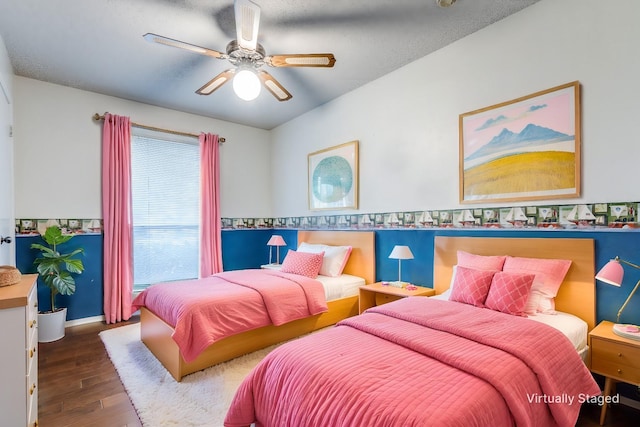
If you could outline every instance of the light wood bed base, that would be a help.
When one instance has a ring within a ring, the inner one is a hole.
[[[506,255],[535,258],[560,259],[571,259],[572,263],[555,300],[556,310],[571,313],[584,320],[588,325],[588,329],[592,330],[595,326],[595,264],[594,243],[593,239],[545,238],[495,238],[473,237],[454,237],[436,236],[434,244],[434,286],[437,294],[444,292],[449,288],[453,267],[457,262],[457,251],[461,250],[480,255]]]
[[[175,379],[179,382],[186,375],[234,358],[305,334],[336,323],[341,320],[358,314],[358,295],[328,302],[328,312],[276,326],[266,326],[220,340],[210,346],[193,361],[188,363],[181,356],[177,345],[171,337],[174,329],[145,307],[141,307],[141,338],[144,343]],[[365,278],[366,283],[375,283],[375,232],[339,231],[298,231],[298,242],[319,243],[337,246],[351,245],[353,249],[343,273]]]

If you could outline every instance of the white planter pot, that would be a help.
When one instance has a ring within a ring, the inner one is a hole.
[[[55,341],[65,337],[65,327],[67,308],[62,308],[64,309],[51,313],[38,313],[38,341],[42,343]]]

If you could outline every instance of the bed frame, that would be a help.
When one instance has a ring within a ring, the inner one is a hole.
[[[143,306],[140,310],[141,326],[141,338],[143,342],[173,377],[176,381],[180,381],[185,375],[202,370],[214,365],[269,346],[281,342],[291,339],[336,323],[341,320],[358,314],[358,295],[328,302],[328,312],[276,326],[270,325],[228,337],[212,344],[193,361],[188,363],[182,358],[177,345],[171,337],[175,329]],[[355,231],[298,231],[298,242],[317,243],[339,246],[350,245],[353,249],[343,273],[362,277],[369,283],[375,283],[375,233]]]
[[[504,238],[454,237],[436,236],[434,244],[434,285],[437,295],[449,289],[453,268],[457,261],[457,251],[461,250],[480,255],[508,255],[534,258],[563,259],[571,259],[572,263],[555,300],[556,310],[573,314],[582,319],[588,324],[589,331],[595,327],[595,266],[594,243],[593,239],[583,238],[570,239],[566,238]]]

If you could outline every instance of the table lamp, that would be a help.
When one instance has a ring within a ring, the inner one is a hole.
[[[272,235],[267,244],[269,247],[269,264],[272,264],[272,246],[276,246],[277,253],[276,262],[275,264],[278,265],[279,263],[279,247],[281,246],[285,246],[286,244],[282,236],[278,235]]]
[[[390,285],[397,287],[403,287],[403,283],[401,279],[401,263],[403,259],[413,259],[414,257],[409,247],[401,245],[395,245],[389,257],[391,259],[398,259],[398,282],[390,282]]]
[[[618,287],[620,287],[623,280],[624,272],[622,263],[640,270],[640,266],[627,261],[623,260],[616,256],[616,258],[610,261],[596,274],[595,278],[605,283]],[[631,339],[640,340],[640,327],[635,325],[621,324],[619,323],[621,314],[640,285],[640,280],[639,280],[617,313],[616,323],[613,328],[613,332],[618,335]]]

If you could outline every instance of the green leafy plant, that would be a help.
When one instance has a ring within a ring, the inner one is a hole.
[[[48,246],[37,243],[31,245],[31,249],[36,249],[40,251],[40,256],[34,260],[37,270],[46,286],[50,288],[51,308],[52,312],[57,311],[55,304],[55,297],[57,294],[68,295],[73,295],[76,290],[76,285],[75,280],[72,274],[81,274],[84,270],[84,266],[81,260],[73,257],[85,251],[82,248],[76,249],[69,253],[65,254],[59,253],[57,249],[58,245],[65,243],[72,239],[75,235],[63,234],[59,226],[51,226],[46,229],[45,233],[42,237]]]

